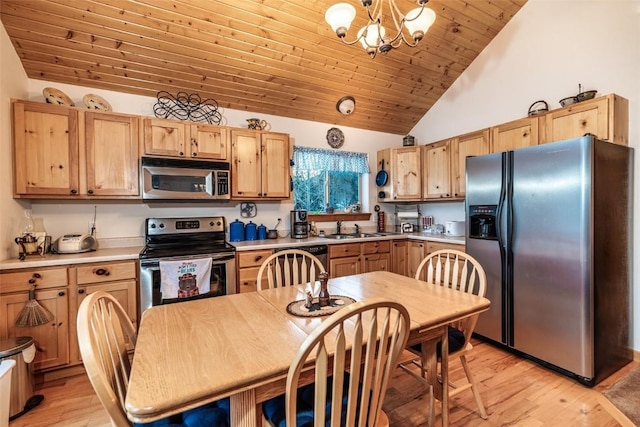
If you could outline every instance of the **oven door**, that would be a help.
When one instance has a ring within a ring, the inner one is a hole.
[[[156,305],[181,302],[197,299],[213,297],[235,293],[236,284],[235,275],[235,253],[225,253],[223,254],[209,254],[193,256],[181,256],[140,260],[140,295],[139,316],[141,316],[144,310]],[[171,299],[164,299],[161,292],[161,286],[160,261],[175,261],[193,259],[201,259],[203,258],[211,258],[212,262],[210,280],[210,290],[207,294],[202,294],[191,297]]]

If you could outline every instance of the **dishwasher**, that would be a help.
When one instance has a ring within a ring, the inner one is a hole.
[[[303,251],[308,252],[315,256],[319,259],[326,271],[328,268],[327,261],[328,249],[327,245],[312,245],[310,246],[299,246],[282,248],[278,248],[274,249],[274,253],[286,250],[295,249]]]

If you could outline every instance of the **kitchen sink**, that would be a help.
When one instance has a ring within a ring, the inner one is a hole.
[[[353,233],[351,234],[333,234],[323,236],[326,238],[335,239],[339,239],[339,240],[343,239],[364,238],[368,238],[379,237],[384,235],[386,234],[374,233]]]

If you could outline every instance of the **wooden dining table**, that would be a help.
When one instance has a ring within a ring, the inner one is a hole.
[[[132,422],[147,423],[227,397],[231,400],[231,426],[246,427],[260,425],[260,403],[284,393],[287,373],[294,356],[305,339],[326,317],[306,317],[290,314],[286,308],[291,302],[305,299],[305,285],[293,286],[165,305],[154,306],[143,313],[140,323],[125,406],[128,417]],[[408,345],[422,343],[433,347],[431,365],[435,368],[437,362],[435,347],[438,342],[442,342],[441,383],[437,379],[436,369],[428,369],[429,379],[442,403],[442,424],[448,426],[448,398],[441,384],[447,384],[447,328],[449,324],[488,310],[490,303],[487,299],[385,271],[379,271],[329,279],[329,294],[350,297],[357,301],[373,297],[380,297],[401,303],[407,308],[412,322]]]

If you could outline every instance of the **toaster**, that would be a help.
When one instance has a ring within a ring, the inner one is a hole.
[[[465,221],[447,221],[445,224],[445,235],[450,236],[465,236]]]

